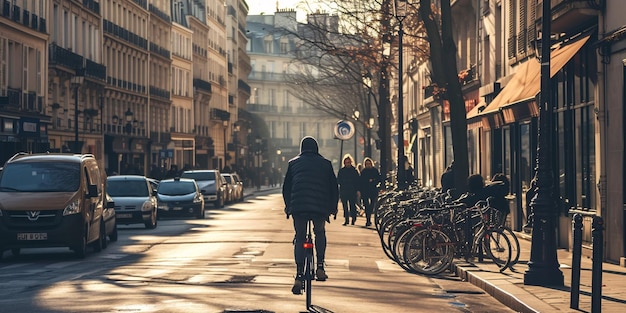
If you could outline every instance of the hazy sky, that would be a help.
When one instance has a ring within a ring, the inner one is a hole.
[[[297,5],[300,0],[245,0],[249,7],[249,15],[258,15],[262,13],[269,15],[273,15],[276,10],[276,4],[278,1],[278,7],[281,9],[286,9],[288,8],[295,9]]]

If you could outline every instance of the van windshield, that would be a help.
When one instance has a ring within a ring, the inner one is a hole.
[[[150,192],[145,181],[141,180],[109,180],[107,183],[107,193],[112,197],[148,197],[150,194]]]
[[[5,167],[1,173],[0,178],[0,191],[33,192],[72,192],[78,190],[80,183],[80,163],[58,162],[29,162],[27,163],[14,163]]]

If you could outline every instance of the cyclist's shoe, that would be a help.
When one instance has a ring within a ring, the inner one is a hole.
[[[294,283],[292,287],[292,292],[294,295],[298,295],[302,294],[302,290],[304,289],[304,280],[302,276],[300,275],[298,275],[295,279]]]
[[[326,274],[324,269],[322,268],[317,268],[316,273],[316,280],[319,281],[327,281],[325,280],[329,277]]]

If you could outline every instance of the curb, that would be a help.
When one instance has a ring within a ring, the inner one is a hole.
[[[453,271],[459,277],[475,286],[479,287],[494,298],[513,310],[517,312],[528,313],[536,313],[554,311],[555,308],[547,306],[539,301],[531,307],[519,298],[519,296],[526,298],[534,298],[534,296],[521,288],[517,287],[513,284],[501,278],[499,279],[489,280],[482,277],[473,271],[486,275],[501,275],[503,274],[490,272],[481,269],[473,265],[463,266],[455,263],[453,266]],[[496,281],[501,282],[502,287],[491,281]],[[543,306],[539,309],[537,306]]]

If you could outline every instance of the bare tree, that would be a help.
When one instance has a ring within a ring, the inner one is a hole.
[[[450,0],[440,0],[440,8],[435,7],[430,0],[421,0],[419,4],[419,15],[427,33],[430,50],[430,62],[432,66],[431,80],[433,84],[444,99],[448,99],[450,106],[450,115],[451,129],[455,168],[455,187],[460,190],[465,190],[465,182],[469,172],[467,137],[467,127],[466,112],[456,64],[456,48],[452,32],[452,18]]]
[[[300,99],[311,106],[339,118],[351,117],[353,111],[370,112],[368,97],[373,96],[375,110],[371,111],[372,115],[378,114],[378,134],[382,144],[381,151],[381,172],[385,173],[389,170],[391,145],[390,126],[389,73],[393,68],[398,50],[390,48],[398,43],[392,22],[393,17],[388,0],[329,0],[314,2],[319,5],[321,3],[332,9],[332,14],[319,11],[307,14],[307,24],[300,24],[294,35],[299,39],[296,53],[297,71],[291,75],[290,79]],[[417,13],[407,17],[404,48],[425,59],[429,47],[424,40],[424,32],[417,18]],[[310,3],[304,0],[300,7],[311,8]],[[360,119],[358,123],[365,123],[367,119]]]

